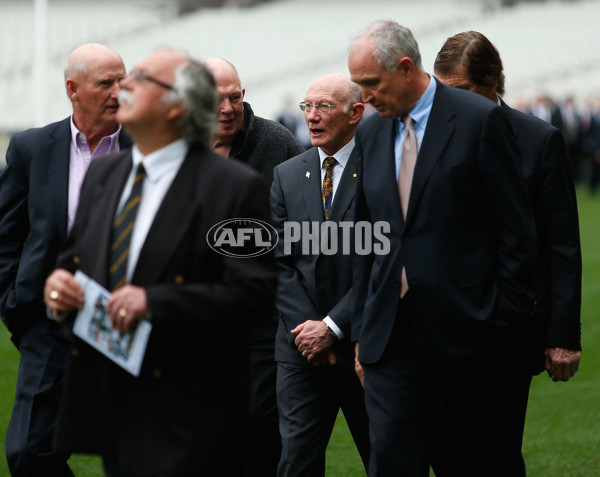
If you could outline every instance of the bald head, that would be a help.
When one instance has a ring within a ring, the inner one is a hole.
[[[65,81],[70,78],[87,74],[91,65],[98,64],[103,64],[107,62],[113,62],[123,64],[121,57],[113,50],[103,45],[96,43],[89,43],[80,46],[71,52],[65,65],[64,72]]]
[[[116,120],[116,115],[118,108],[119,83],[125,76],[125,66],[120,56],[113,50],[103,45],[92,43],[88,43],[77,48],[69,55],[65,69],[65,79],[66,91],[73,107],[73,119],[76,126],[86,137],[91,150],[102,137],[115,131],[118,127]]]
[[[214,77],[220,101],[218,112],[217,125],[213,147],[214,151],[224,156],[228,156],[235,137],[242,127],[244,120],[244,112],[243,99],[245,94],[245,90],[241,88],[241,85],[238,73],[233,64],[226,60],[219,58],[211,58],[204,60],[204,63],[212,73]]]
[[[215,78],[217,85],[227,82],[237,84],[237,86],[241,88],[241,83],[236,67],[230,62],[221,58],[209,58],[203,61]]]
[[[362,117],[364,110],[361,97],[361,90],[359,86],[352,82],[349,75],[341,73],[332,73],[320,77],[313,82],[308,89],[304,101],[306,108],[304,114],[310,132],[311,142],[313,146],[321,148],[327,155],[333,155],[347,144],[353,138],[356,128]]]
[[[312,91],[327,91],[338,100],[338,102],[344,105],[344,112],[348,112],[348,111],[352,104],[362,102],[361,88],[356,84],[352,82],[350,76],[344,73],[330,73],[320,77],[312,83],[308,90],[308,94]]]

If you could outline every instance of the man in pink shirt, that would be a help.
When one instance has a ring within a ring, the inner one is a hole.
[[[90,162],[99,156],[130,147],[131,142],[115,119],[118,106],[119,81],[126,76],[122,59],[116,52],[100,44],[84,44],[69,55],[65,70],[66,91],[73,107],[73,114],[64,120],[16,134],[11,140],[6,155],[7,166],[0,176],[0,314],[20,352],[20,359],[15,402],[6,438],[6,455],[11,474],[16,477],[51,475],[56,477],[73,475],[67,464],[68,454],[55,452],[51,447],[59,395],[70,342],[57,323],[47,319],[43,298],[44,280],[53,268],[59,251],[73,224],[79,198],[79,190]]]

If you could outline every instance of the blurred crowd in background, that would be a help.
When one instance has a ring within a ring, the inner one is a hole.
[[[579,104],[570,96],[561,101],[542,94],[532,101],[528,101],[518,96],[511,99],[510,103],[514,108],[538,117],[561,130],[564,136],[572,166],[573,178],[577,185],[588,189],[590,193],[596,192],[600,183],[600,97],[593,97],[587,98],[584,104]],[[306,148],[310,147],[308,130],[302,114],[298,106],[290,96],[283,101],[282,109],[276,120],[289,129]],[[365,118],[374,111],[368,107],[364,113]]]

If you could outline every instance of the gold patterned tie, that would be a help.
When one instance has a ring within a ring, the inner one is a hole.
[[[110,290],[114,291],[124,285],[126,281],[127,261],[129,253],[129,246],[132,232],[140,201],[145,173],[143,163],[140,163],[137,169],[136,174],[131,192],[122,211],[113,224],[112,237],[112,242],[110,254],[110,262],[111,266],[109,270]]]
[[[332,157],[327,157],[323,163],[325,167],[325,174],[323,182],[322,191],[322,198],[324,218],[329,220],[329,215],[331,207],[333,191],[333,179],[332,172],[334,167],[337,163],[336,159]]]
[[[399,175],[398,186],[403,217],[406,220],[410,194],[414,171],[418,153],[418,147],[417,138],[414,130],[412,118],[407,115],[402,118],[406,128]],[[404,297],[408,290],[408,285],[405,267],[402,267],[401,290],[400,297]]]

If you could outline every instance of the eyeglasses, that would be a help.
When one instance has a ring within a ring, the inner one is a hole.
[[[327,114],[331,112],[331,109],[335,108],[338,105],[327,103],[320,103],[316,105],[312,103],[308,102],[300,102],[299,105],[300,109],[304,112],[311,112],[314,106],[316,110],[322,114]]]
[[[137,70],[129,73],[129,76],[134,78],[138,85],[144,81],[148,81],[153,83],[159,86],[171,91],[175,90],[175,87],[159,80],[149,75],[141,70]]]
[[[243,99],[243,95],[240,93],[234,93],[226,97],[225,95],[224,95],[220,97],[220,101],[222,102],[226,99],[232,104],[236,104],[240,103]]]

